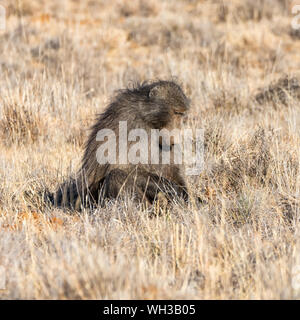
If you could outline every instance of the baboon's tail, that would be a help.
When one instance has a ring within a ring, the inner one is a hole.
[[[82,182],[77,179],[70,179],[61,184],[55,193],[49,193],[51,192],[45,193],[44,201],[55,207],[61,208],[65,208],[71,210],[80,211],[84,208],[91,208],[99,204],[99,190],[101,190],[101,186],[99,184],[96,191],[92,193],[88,187],[82,187]]]
[[[56,192],[52,193],[48,192],[46,192],[44,198],[45,202],[55,207],[63,208],[80,211],[82,204],[82,202],[77,181],[74,179],[69,179],[69,180],[62,183],[59,187]]]

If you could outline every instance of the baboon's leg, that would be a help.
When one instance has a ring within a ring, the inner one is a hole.
[[[119,169],[114,169],[108,174],[104,180],[102,187],[101,198],[115,199],[124,196],[125,194],[132,195],[136,201],[143,204],[147,207],[151,204],[144,193],[143,188],[144,182],[144,178],[138,175],[129,174]]]
[[[187,189],[184,180],[182,181],[182,185],[178,185],[178,184],[163,177],[160,177],[156,175],[151,175],[150,180],[149,186],[146,194],[150,198],[155,198],[159,192],[163,193],[169,201],[171,201],[175,199],[182,199],[186,202],[188,201],[189,197]]]
[[[159,176],[143,172],[129,174],[119,169],[114,169],[106,176],[104,180],[97,183],[95,183],[88,188],[80,188],[80,182],[74,179],[62,184],[51,201],[55,206],[80,211],[84,207],[97,204],[102,205],[105,198],[114,199],[121,197],[125,194],[132,195],[136,201],[142,203],[147,207],[151,205],[154,201],[159,199],[159,201],[165,208],[166,204],[166,200],[162,201],[163,196],[167,201],[171,201],[177,198],[183,198],[186,202],[188,199],[188,195],[185,186],[180,186],[173,182]]]
[[[125,192],[133,195],[136,200],[143,203],[151,204],[158,199],[158,195],[160,194],[160,202],[165,205],[166,201],[162,201],[162,197],[169,201],[176,199],[183,198],[186,202],[188,199],[188,194],[185,186],[180,186],[164,178],[149,173],[144,171],[135,172],[129,174],[119,169],[113,169],[106,178],[103,184],[103,196],[109,198],[116,198]]]

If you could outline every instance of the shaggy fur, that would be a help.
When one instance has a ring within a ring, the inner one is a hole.
[[[127,128],[128,132],[133,129],[141,128],[147,131],[149,138],[151,129],[159,129],[166,128],[170,130],[180,127],[182,120],[189,108],[189,101],[178,84],[172,81],[159,81],[151,83],[143,83],[132,89],[120,90],[102,114],[101,113],[92,128],[86,144],[81,168],[75,178],[64,183],[53,198],[56,205],[79,210],[83,207],[99,204],[103,205],[106,199],[114,199],[120,196],[129,195],[139,202],[151,206],[160,191],[169,200],[180,197],[187,200],[188,196],[186,184],[182,171],[182,167],[171,162],[171,164],[108,164],[99,164],[96,155],[98,149],[102,141],[96,141],[97,133],[102,129],[111,129],[117,137],[117,160],[119,147],[119,121],[127,121]],[[128,149],[134,142],[128,142]],[[172,150],[174,143],[170,142],[170,147]],[[148,148],[150,151],[150,140]]]

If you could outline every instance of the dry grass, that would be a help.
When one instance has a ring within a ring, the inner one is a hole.
[[[121,1],[20,1],[2,1],[7,7],[7,30],[0,35],[0,104],[1,108],[0,131],[1,138],[0,197],[0,264],[5,267],[7,275],[7,289],[0,292],[0,298],[78,299],[161,299],[165,298],[216,299],[281,299],[300,298],[300,292],[295,285],[295,270],[300,264],[300,166],[300,102],[299,98],[300,42],[298,34],[291,28],[291,2],[282,0],[248,1],[143,1],[133,0],[128,5]],[[87,131],[96,114],[103,109],[114,90],[124,87],[132,81],[167,77],[177,76],[194,103],[188,126],[205,129],[205,168],[200,176],[188,178],[195,192],[205,200],[200,208],[176,206],[167,214],[153,218],[135,206],[130,199],[124,203],[114,202],[108,207],[78,215],[51,208],[31,210],[24,191],[36,197],[35,206],[39,208],[39,189],[56,189],[60,182],[78,167]]]
[[[42,122],[39,113],[28,110],[18,104],[13,105],[7,104],[9,105],[3,104],[3,113],[2,118],[0,122],[0,126],[1,138],[3,142],[6,146],[10,146],[13,144],[20,144],[33,143],[37,141],[40,136],[44,136],[45,132],[45,126]]]

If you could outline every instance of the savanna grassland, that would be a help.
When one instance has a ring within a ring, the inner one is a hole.
[[[0,291],[0,297],[4,299],[272,299],[300,299],[300,74],[300,31],[291,27],[293,2],[281,0],[229,1],[103,0],[1,1],[7,12],[6,30],[0,32],[0,230],[0,263],[6,271],[6,289]],[[105,208],[77,213],[44,206],[38,192],[44,189],[55,190],[61,182],[79,167],[85,140],[96,115],[104,109],[114,91],[137,81],[174,78],[178,80],[193,103],[187,127],[205,129],[205,161],[202,175],[188,177],[189,184],[194,193],[203,199],[202,206],[176,206],[166,213],[153,218],[130,200],[112,202]]]

